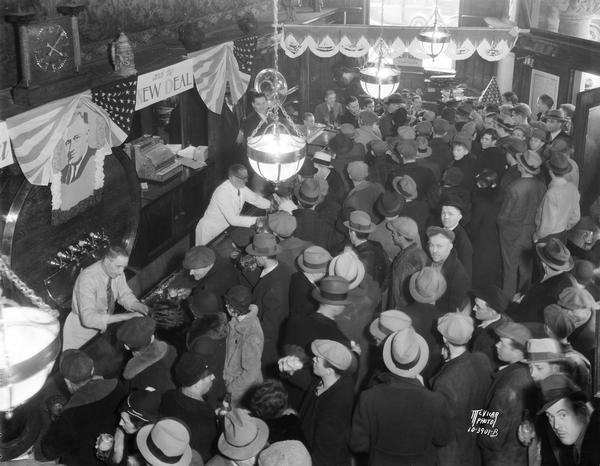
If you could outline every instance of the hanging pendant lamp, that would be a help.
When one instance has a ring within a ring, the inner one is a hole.
[[[247,155],[251,168],[261,177],[276,184],[286,180],[295,175],[303,165],[306,154],[306,141],[293,122],[283,107],[288,91],[287,83],[284,76],[278,71],[278,43],[277,38],[279,34],[278,25],[278,0],[274,0],[273,4],[274,14],[274,68],[263,69],[256,77],[254,88],[256,92],[263,93],[267,101],[267,112],[266,116],[247,139]]]
[[[433,60],[445,51],[446,48],[451,39],[451,35],[450,34],[444,25],[438,8],[438,1],[436,0],[434,13],[427,23],[426,27],[420,31],[417,38],[423,51]]]

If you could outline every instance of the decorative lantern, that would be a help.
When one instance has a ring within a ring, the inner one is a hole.
[[[443,22],[438,7],[438,1],[436,0],[434,13],[427,23],[426,27],[418,34],[417,38],[424,52],[434,60],[438,56],[444,51],[451,38],[450,34],[443,24]]]
[[[278,26],[278,0],[274,0],[274,67],[263,70],[256,76],[254,88],[265,95],[268,107],[266,118],[255,129],[247,141],[247,154],[251,167],[258,175],[267,180],[277,184],[290,178],[298,172],[302,166],[306,155],[306,141],[297,128],[283,107],[288,91],[287,83],[284,77],[278,70],[278,43],[276,39],[279,35]],[[280,114],[284,116],[284,121],[280,121]]]

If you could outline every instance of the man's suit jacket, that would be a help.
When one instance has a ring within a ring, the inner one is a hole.
[[[340,116],[344,113],[344,110],[342,104],[338,102],[334,103],[332,111],[333,115],[333,122],[330,117],[330,112],[327,104],[328,103],[324,102],[318,105],[317,105],[314,112],[315,120],[317,123],[335,125],[333,124],[339,123]]]
[[[441,272],[447,283],[447,287],[446,291],[436,303],[436,307],[443,313],[455,312],[462,306],[467,294],[471,287],[471,281],[463,265],[459,260],[455,250],[452,250],[441,268]]]
[[[292,274],[290,281],[289,298],[290,318],[312,315],[318,308],[318,303],[312,296],[312,292],[316,287],[316,285],[310,281],[302,271],[299,271]]]
[[[259,280],[253,291],[253,304],[258,305],[258,316],[263,330],[264,338],[264,346],[262,358],[262,364],[263,370],[267,370],[267,374],[272,373],[273,365],[276,365],[278,357],[279,336],[281,332],[282,326],[289,314],[289,299],[288,295],[290,280],[290,273],[283,265],[278,264],[273,270]]]

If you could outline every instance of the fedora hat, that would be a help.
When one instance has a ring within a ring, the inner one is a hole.
[[[306,272],[311,272],[315,273],[320,272],[327,272],[327,266],[332,258],[329,252],[322,247],[313,245],[306,248],[298,257],[297,262],[300,269]]]
[[[550,304],[544,308],[544,323],[558,339],[567,338],[575,329],[575,321],[564,308],[557,304]]]
[[[481,288],[472,290],[471,293],[473,296],[482,300],[487,303],[487,305],[495,311],[499,313],[504,313],[509,304],[509,301],[500,288],[496,286],[487,284],[488,285]]]
[[[427,136],[427,137],[431,135],[433,128],[433,124],[429,121],[421,121],[415,125],[415,130],[418,135],[423,137]]]
[[[138,448],[144,459],[154,466],[187,466],[191,463],[192,455],[192,450],[189,444],[190,438],[190,434],[187,427],[180,421],[174,418],[163,418],[154,424],[150,424],[143,427],[138,431],[136,438],[136,443]]]
[[[318,171],[315,167],[313,162],[310,158],[306,157],[304,162],[298,174],[303,177],[305,178],[309,178],[314,176]]]
[[[573,168],[567,155],[561,152],[552,151],[552,154],[547,162],[548,167],[554,174],[559,175],[564,175],[572,171]]]
[[[538,242],[536,245],[537,254],[544,263],[554,270],[564,271],[568,271],[572,269],[574,265],[574,261],[569,251],[563,243],[558,238],[550,237],[544,242]]]
[[[553,374],[541,381],[540,386],[542,397],[543,406],[537,413],[538,415],[544,412],[554,404],[562,399],[567,398],[584,402],[588,401],[585,393],[567,376],[563,374]]]
[[[414,179],[408,175],[401,175],[393,178],[392,185],[395,191],[402,195],[405,199],[410,200],[415,200],[418,196],[418,192],[417,185]]]
[[[529,173],[535,175],[540,172],[540,168],[542,164],[542,159],[540,155],[534,151],[528,150],[523,153],[516,153],[515,157],[520,166],[521,166]]]
[[[561,347],[559,342],[552,338],[542,338],[538,339],[530,339],[527,343],[527,359],[524,361],[528,363],[561,361],[565,359],[562,353]]]
[[[417,136],[416,140],[417,144],[417,159],[429,158],[432,154],[432,150],[426,137],[424,136]]]
[[[376,207],[379,212],[385,217],[394,217],[398,215],[403,210],[405,203],[405,199],[399,194],[396,192],[386,191],[380,195],[376,203]]]
[[[551,120],[562,121],[562,122],[566,121],[564,114],[561,109],[551,109],[553,110],[548,110],[545,115],[546,120],[553,119]]]
[[[519,345],[525,350],[527,343],[532,337],[531,331],[524,325],[510,321],[507,321],[495,328],[494,331],[498,336],[510,339]]]
[[[412,326],[393,332],[386,340],[383,349],[383,360],[388,370],[395,375],[411,378],[415,378],[425,367],[428,361],[429,355],[429,349],[427,344],[423,337],[416,332]]]
[[[349,290],[355,289],[363,281],[365,273],[364,265],[355,252],[351,250],[347,250],[332,259],[329,265],[329,275],[334,276],[341,277],[348,281]]]
[[[356,210],[351,212],[349,216],[349,220],[343,222],[343,225],[349,229],[361,233],[372,233],[376,228],[375,224],[371,220],[369,214],[363,211]]]
[[[412,319],[404,312],[397,310],[386,310],[370,324],[369,329],[370,334],[375,338],[379,340],[383,340],[388,336],[396,331],[406,328],[412,325]]]
[[[259,418],[251,417],[245,410],[239,409],[234,409],[227,414],[223,420],[223,432],[220,436],[218,442],[218,448],[221,453],[227,457],[234,460],[245,460],[254,457],[261,451],[268,441],[269,431],[267,424]]]
[[[248,245],[246,248],[246,252],[251,255],[256,256],[274,256],[281,252],[281,247],[277,243],[277,241],[274,235],[269,233],[257,233],[253,238],[252,244]]]
[[[303,465],[310,466],[312,463],[310,454],[302,442],[295,440],[281,440],[273,443],[267,448],[261,452],[258,458],[258,466],[298,466]]]
[[[446,280],[438,270],[432,267],[425,267],[412,275],[409,281],[409,290],[411,295],[417,302],[424,303],[435,303],[445,293],[447,286]]]
[[[354,141],[349,137],[341,133],[337,133],[329,142],[329,147],[336,155],[344,154],[348,152],[352,149],[354,145]]]
[[[321,202],[324,197],[321,191],[321,187],[319,183],[316,179],[310,178],[305,180],[299,185],[294,188],[294,192],[296,199],[306,205],[312,206],[317,204]]]
[[[345,305],[350,304],[351,301],[346,298],[349,290],[349,286],[348,282],[345,278],[336,276],[329,276],[323,278],[319,283],[318,288],[315,288],[311,293],[313,298],[319,302],[324,304],[339,305]]]
[[[405,139],[407,140],[402,140],[397,143],[394,147],[395,152],[406,159],[413,160],[417,157],[417,142],[413,139]]]

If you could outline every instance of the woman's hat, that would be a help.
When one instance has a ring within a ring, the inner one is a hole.
[[[403,209],[405,205],[405,199],[397,192],[386,191],[380,195],[376,202],[376,207],[379,212],[385,217],[393,217],[399,214]]]
[[[417,302],[424,303],[435,303],[445,293],[447,286],[444,276],[436,269],[432,267],[425,267],[410,277],[409,286],[410,294]]]
[[[383,350],[383,357],[385,365],[390,372],[396,375],[404,377],[413,378],[420,374],[427,364],[429,356],[429,349],[427,344],[423,337],[417,333],[412,326],[400,330],[395,332],[390,335],[385,342]]]
[[[274,235],[269,233],[257,233],[253,238],[252,244],[246,247],[246,252],[251,255],[256,256],[274,256],[281,252],[281,247],[277,243],[277,241]]]
[[[321,187],[319,183],[316,179],[310,178],[309,179],[305,179],[302,183],[294,188],[294,193],[297,200],[302,202],[303,204],[311,206],[320,203],[324,197],[321,191]]]
[[[225,456],[234,460],[245,460],[256,456],[264,447],[268,441],[269,431],[267,424],[260,419],[252,417],[245,411],[241,409],[233,409],[223,418],[223,432],[220,436],[218,442],[219,451]]]
[[[327,269],[329,262],[332,258],[329,252],[320,246],[313,245],[308,247],[299,255],[297,260],[299,268],[304,271],[310,273],[327,272]]]
[[[391,334],[397,331],[412,326],[412,319],[404,312],[397,310],[386,310],[370,324],[369,329],[370,334],[376,339],[383,340]]]
[[[348,221],[344,221],[343,225],[349,229],[361,233],[372,233],[376,228],[375,224],[371,220],[369,214],[363,211],[355,210],[350,213]]]
[[[348,282],[345,278],[336,276],[329,276],[323,278],[319,283],[318,288],[315,288],[312,292],[312,297],[320,303],[334,305],[345,305],[350,304],[351,301],[347,299],[349,288]]]
[[[550,237],[546,242],[538,242],[536,245],[537,254],[544,263],[554,270],[563,271],[568,271],[572,269],[574,265],[574,261],[569,251],[563,243],[558,238]]]
[[[180,420],[173,418],[163,418],[154,424],[150,424],[143,427],[138,431],[136,438],[136,442],[138,449],[146,461],[153,466],[186,466],[190,465],[192,457],[192,450],[189,444],[190,438],[190,434],[187,427]]]
[[[364,265],[355,252],[351,250],[346,250],[331,260],[329,267],[329,274],[333,276],[341,277],[348,281],[350,291],[362,283],[365,273]]]

